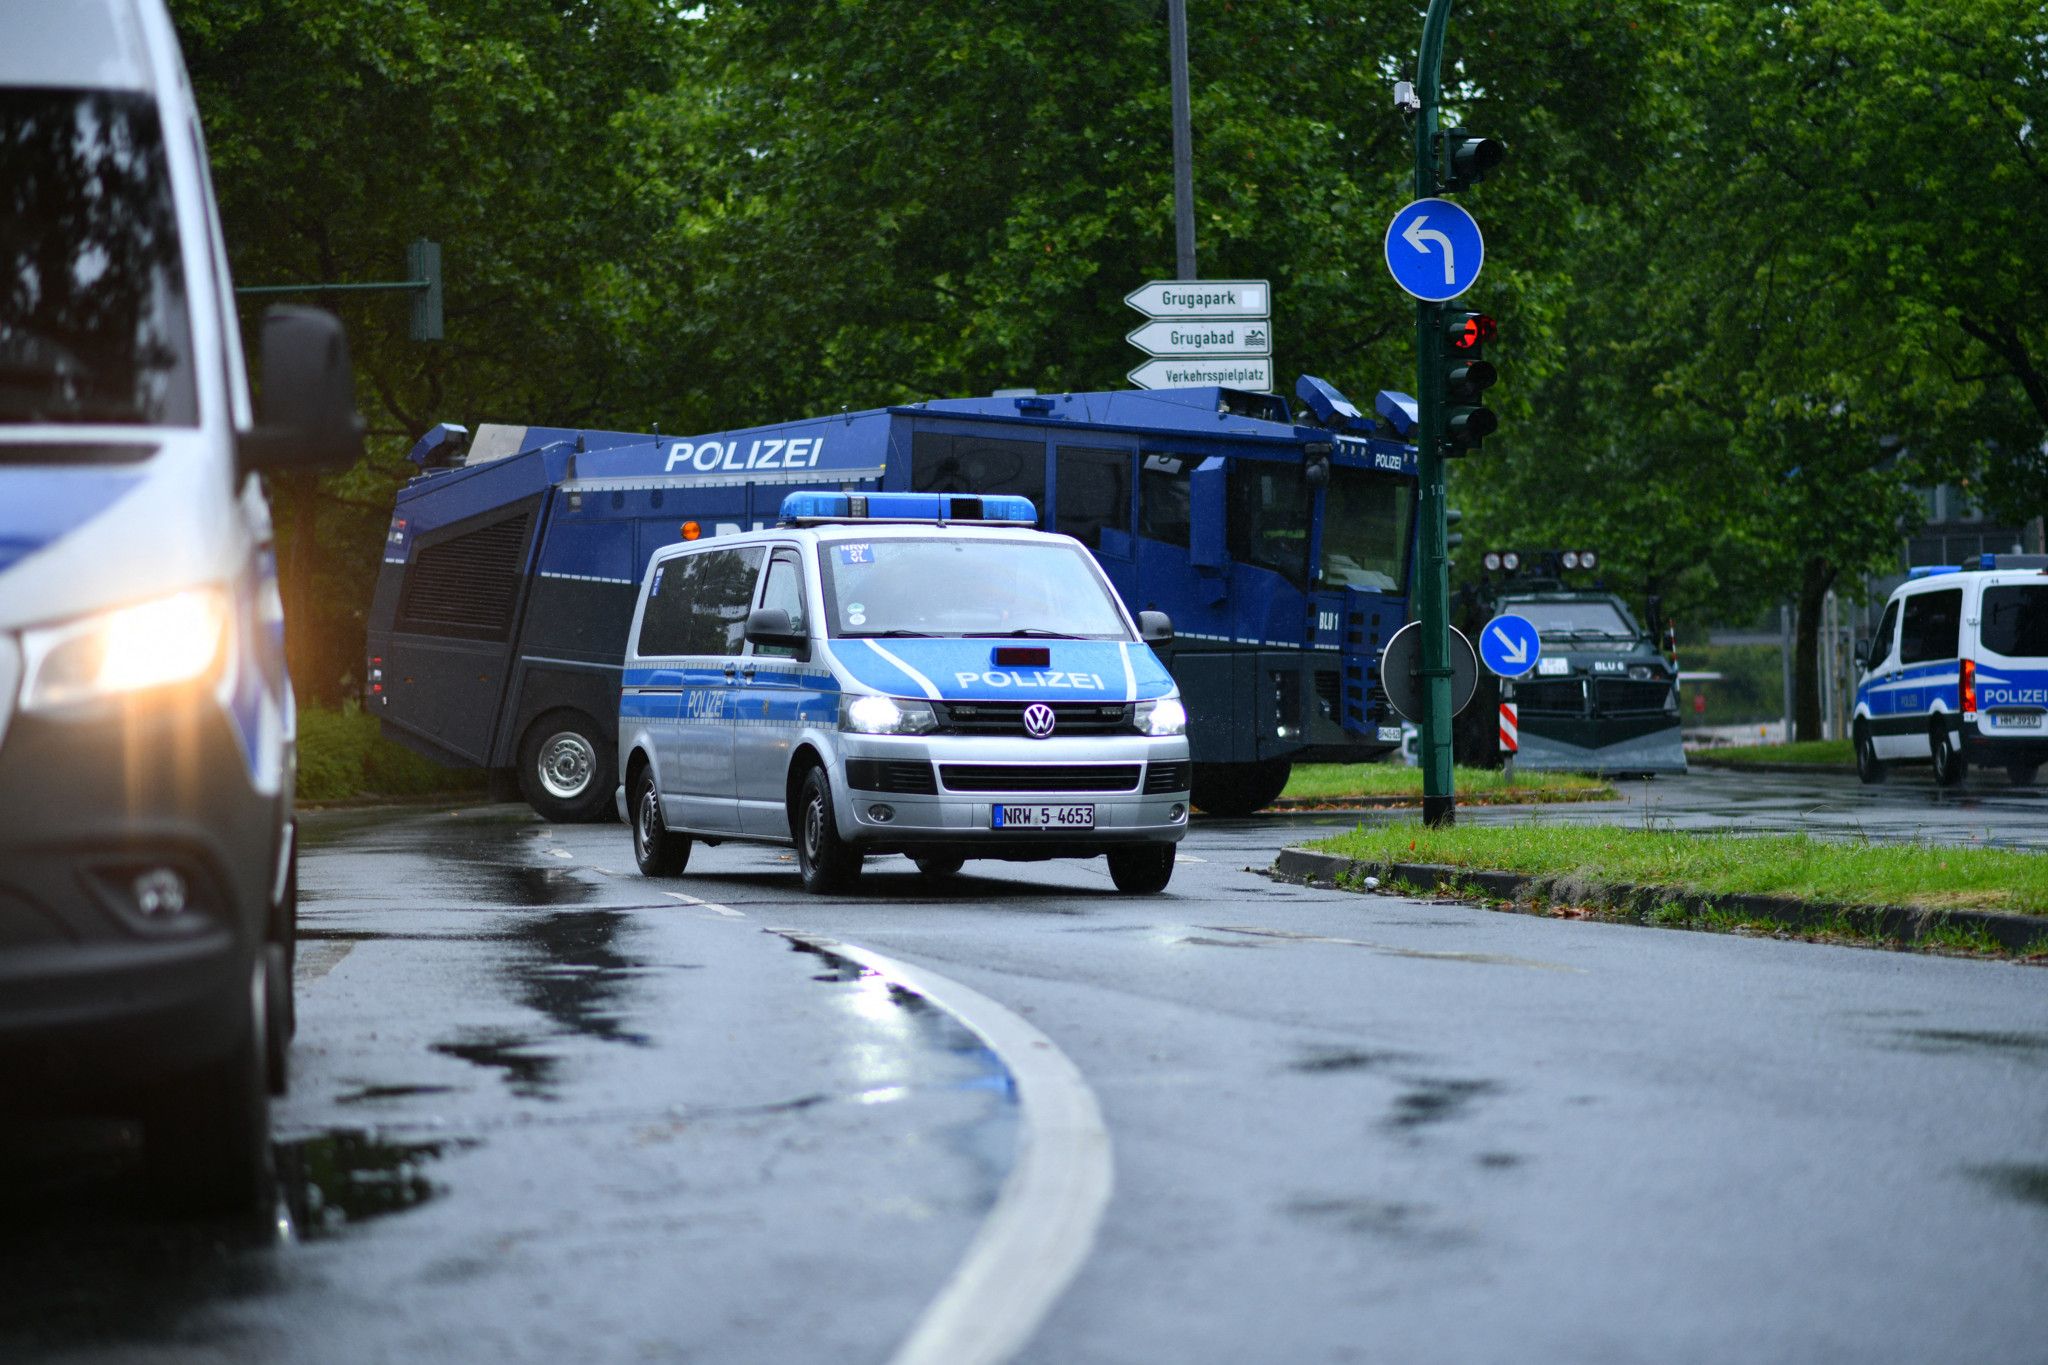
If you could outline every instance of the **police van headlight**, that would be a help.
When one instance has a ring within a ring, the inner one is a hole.
[[[1134,718],[1137,729],[1142,733],[1154,736],[1177,736],[1185,733],[1187,717],[1184,705],[1177,697],[1167,696],[1155,700],[1137,702]]]
[[[842,696],[839,725],[842,730],[865,734],[924,734],[937,728],[937,716],[928,702],[871,695]]]
[[[208,674],[222,657],[230,623],[229,603],[221,589],[193,589],[105,612],[57,626],[25,631],[22,637],[26,667],[20,703],[24,711],[53,709],[191,681]]]

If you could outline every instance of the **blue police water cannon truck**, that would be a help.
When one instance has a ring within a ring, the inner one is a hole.
[[[1091,550],[1129,610],[1168,613],[1176,638],[1160,649],[1189,710],[1194,804],[1214,814],[1247,814],[1277,797],[1295,761],[1371,761],[1397,748],[1401,734],[1378,682],[1378,655],[1405,618],[1414,544],[1416,453],[1319,380],[1303,379],[1299,414],[1281,396],[1214,387],[1086,393],[1009,392],[888,407],[696,436],[512,426],[436,427],[413,452],[423,471],[397,492],[367,637],[367,703],[387,735],[447,765],[512,772],[533,808],[555,820],[596,819],[612,810],[621,665],[636,593],[651,555],[664,545],[774,526],[785,495],[798,489],[1022,494],[1039,512],[1041,529],[1072,535]]]

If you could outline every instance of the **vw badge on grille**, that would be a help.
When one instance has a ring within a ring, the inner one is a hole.
[[[1051,736],[1055,727],[1055,716],[1051,707],[1043,703],[1035,703],[1026,707],[1023,713],[1024,727],[1031,737],[1042,739]]]

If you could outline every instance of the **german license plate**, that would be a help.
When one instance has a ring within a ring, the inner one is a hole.
[[[1995,728],[2002,730],[2009,729],[2043,729],[2043,712],[1998,712],[1993,713]]]
[[[1093,829],[1095,808],[1091,805],[1038,805],[997,803],[992,806],[991,827],[1000,829],[1017,828]]]

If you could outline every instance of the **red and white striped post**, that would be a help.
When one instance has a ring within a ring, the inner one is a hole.
[[[1504,701],[1499,704],[1499,727],[1498,732],[1500,749],[1504,756],[1503,767],[1504,780],[1512,782],[1514,759],[1519,747],[1518,736],[1518,703]]]

